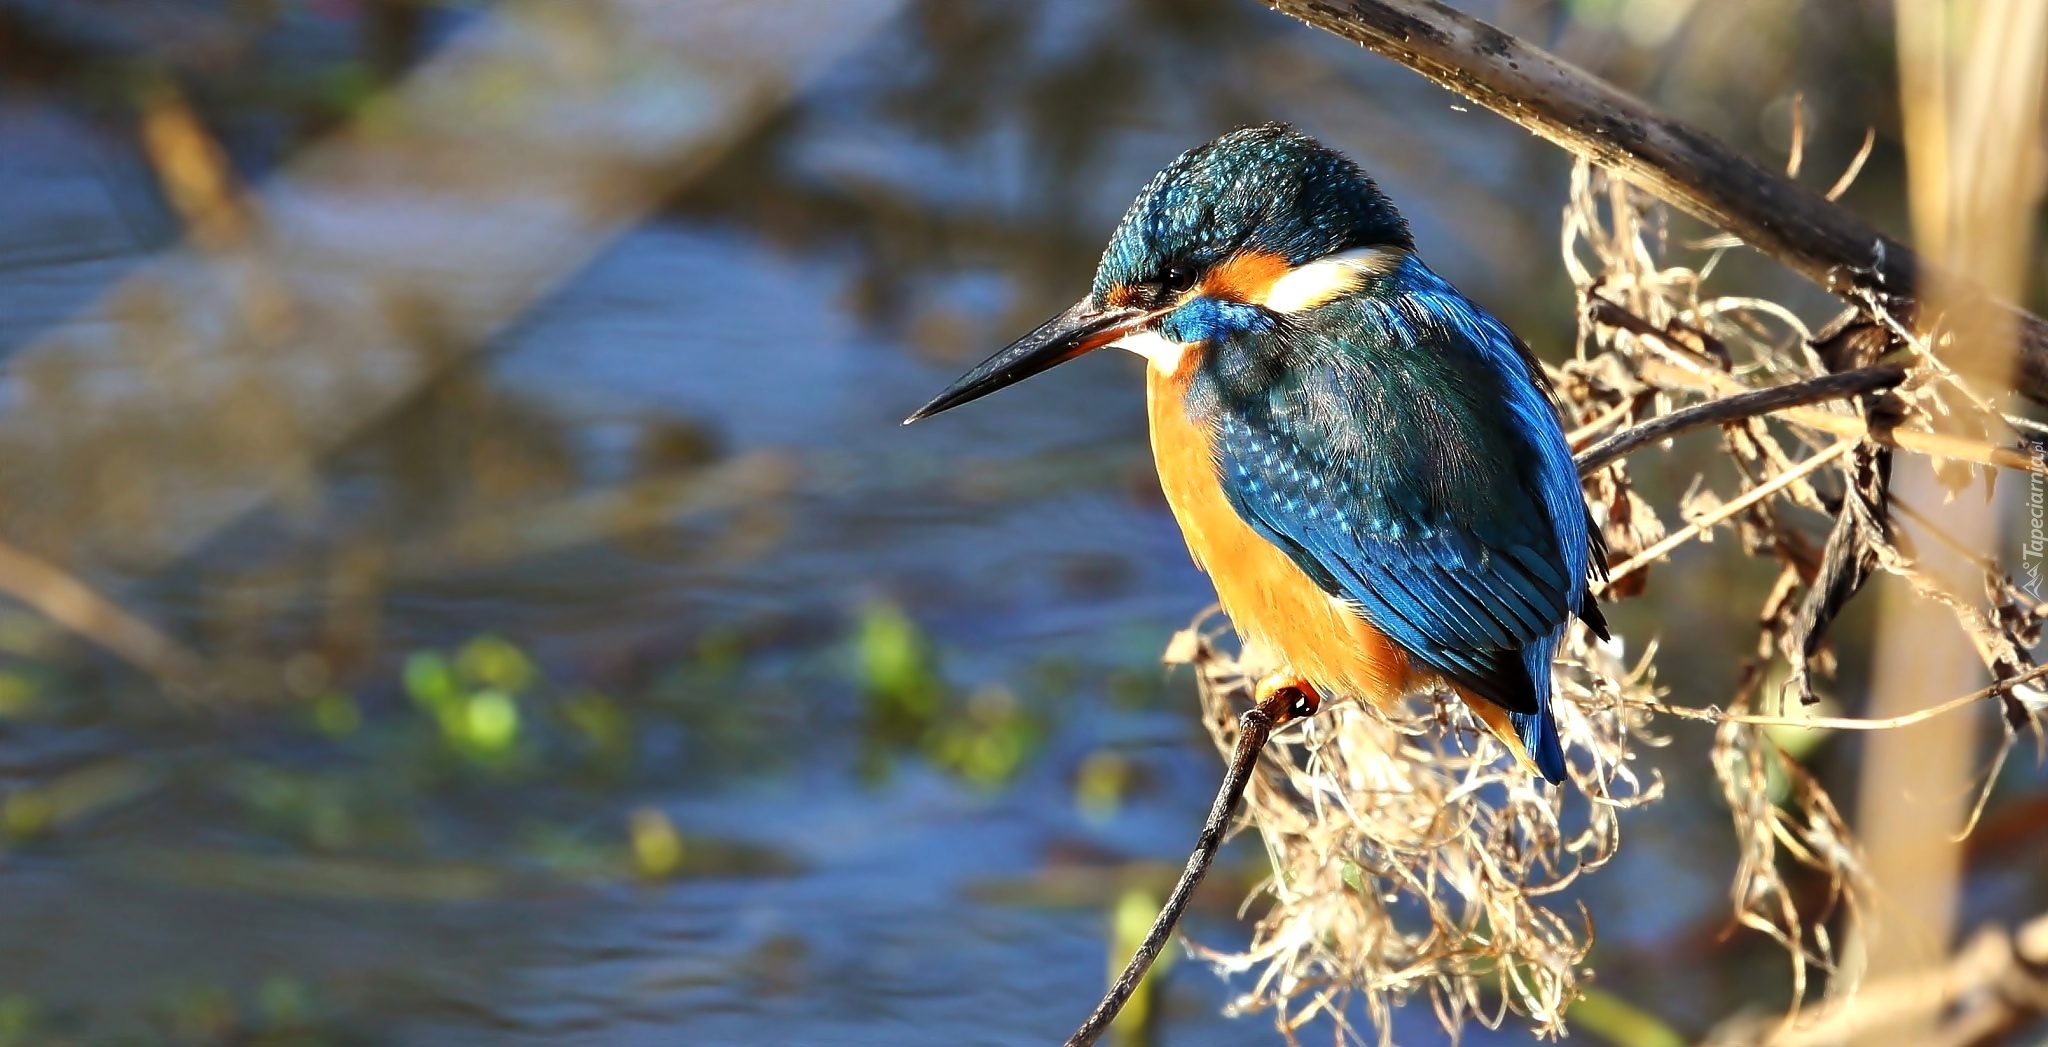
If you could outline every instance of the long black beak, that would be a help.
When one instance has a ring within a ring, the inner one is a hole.
[[[1085,298],[974,368],[905,420],[906,425],[979,398],[1016,383],[1117,340],[1142,320],[1145,314],[1136,309],[1100,308]]]

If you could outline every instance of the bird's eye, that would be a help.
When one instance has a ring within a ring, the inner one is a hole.
[[[1161,285],[1168,294],[1177,296],[1191,288],[1195,282],[1195,275],[1192,268],[1182,265],[1175,265],[1167,268],[1161,276]]]

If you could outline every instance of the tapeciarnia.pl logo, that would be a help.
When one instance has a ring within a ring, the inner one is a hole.
[[[2021,588],[2037,600],[2042,598],[2043,555],[2048,555],[2048,488],[2041,471],[2048,458],[2048,445],[2030,442],[2030,459],[2035,471],[2029,472],[2028,506],[2028,537],[2023,547]]]

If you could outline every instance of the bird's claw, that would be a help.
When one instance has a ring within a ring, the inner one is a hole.
[[[1316,689],[1304,679],[1290,672],[1275,672],[1260,679],[1254,687],[1255,707],[1245,715],[1261,715],[1273,729],[1295,720],[1312,717],[1319,711],[1322,700]]]

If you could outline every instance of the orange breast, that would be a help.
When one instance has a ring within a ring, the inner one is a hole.
[[[1418,683],[1403,653],[1354,611],[1330,597],[1282,551],[1252,530],[1230,505],[1220,484],[1211,439],[1186,416],[1183,395],[1196,351],[1186,353],[1178,373],[1170,376],[1148,367],[1148,406],[1154,456],[1164,493],[1197,564],[1210,575],[1222,607],[1243,639],[1265,646],[1330,698],[1355,697],[1382,704],[1400,697]]]

